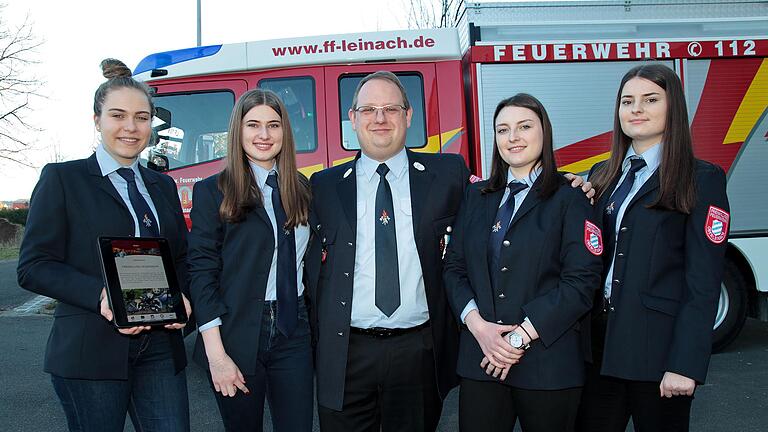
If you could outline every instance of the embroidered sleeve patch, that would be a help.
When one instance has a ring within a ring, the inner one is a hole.
[[[584,243],[588,251],[594,255],[599,256],[601,255],[604,249],[603,245],[603,241],[600,228],[588,220],[585,220],[584,239]]]
[[[728,226],[730,217],[729,213],[724,210],[714,206],[709,206],[707,217],[704,229],[707,237],[713,244],[720,244],[727,238]]]

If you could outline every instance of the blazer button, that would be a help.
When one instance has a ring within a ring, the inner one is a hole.
[[[613,284],[618,285],[620,284],[620,280],[616,279],[614,279],[613,282]]]
[[[446,232],[450,233],[452,232],[452,228],[451,226],[447,226],[446,228]]]
[[[500,299],[504,299],[505,297],[504,293],[502,293],[498,296]]]
[[[611,306],[610,309],[611,312],[615,312],[615,307],[613,306]]]
[[[617,252],[617,257],[624,257],[624,254],[620,252],[618,254]]]
[[[344,333],[342,332],[338,332],[337,335],[339,336],[343,336]]]
[[[504,240],[502,244],[504,245],[502,246],[509,247],[510,245],[510,241],[508,240]]]
[[[340,301],[340,303],[342,307],[346,305],[346,302],[344,301]]]
[[[625,226],[623,228],[622,226],[620,230],[621,232],[625,232],[629,229]]]
[[[326,237],[323,237],[322,239],[322,243],[326,243]]]
[[[345,277],[349,277],[350,273],[346,272],[344,273]]]
[[[501,272],[507,272],[508,270],[508,268],[506,267],[502,267],[501,270]]]
[[[321,224],[318,224],[316,227],[317,230],[320,230],[321,228]]]
[[[498,324],[503,324],[503,321],[502,320],[498,320],[497,323]]]
[[[348,242],[348,246],[351,246],[349,247],[353,246],[353,243],[352,242]]]

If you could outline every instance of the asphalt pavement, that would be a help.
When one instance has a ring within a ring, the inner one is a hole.
[[[0,344],[4,349],[0,350],[0,432],[27,431],[66,431],[66,419],[51,386],[49,376],[42,371],[43,354],[53,317],[46,315],[21,315],[11,310],[35,296],[16,287],[15,262],[0,262]],[[692,411],[691,432],[755,432],[768,430],[768,323],[749,319],[739,338],[723,352],[712,356],[707,384],[698,388]],[[202,432],[223,431],[214,399],[203,370],[191,362],[187,372],[192,430]],[[445,432],[458,431],[457,411],[458,393],[455,389],[446,400],[439,430]],[[194,342],[194,334],[186,339],[187,352],[191,353]],[[125,431],[134,431],[128,420]],[[272,431],[267,421],[265,431]],[[315,431],[319,430],[315,421]]]

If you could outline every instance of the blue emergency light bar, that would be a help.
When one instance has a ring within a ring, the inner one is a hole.
[[[155,69],[159,69],[167,66],[214,55],[221,49],[222,44],[188,48],[151,54],[142,59],[135,69],[133,73],[135,75]]]

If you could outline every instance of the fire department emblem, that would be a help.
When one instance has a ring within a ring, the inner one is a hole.
[[[584,243],[588,251],[594,255],[600,256],[604,250],[602,237],[600,228],[591,222],[585,219],[585,224]]]
[[[143,218],[142,223],[148,228],[152,226],[152,221],[146,213]]]
[[[497,233],[501,228],[501,223],[502,222],[498,221],[492,226],[492,231],[493,233]]]
[[[388,225],[388,224],[390,220],[391,219],[386,210],[382,210],[381,217],[380,215],[379,219],[383,226],[384,225]]]
[[[705,224],[705,233],[707,237],[712,243],[719,244],[723,242],[726,239],[728,231],[728,227],[730,216],[726,211],[714,206],[710,206]]]
[[[615,209],[614,208],[614,202],[611,202],[605,209],[605,213],[608,215],[612,214]]]

